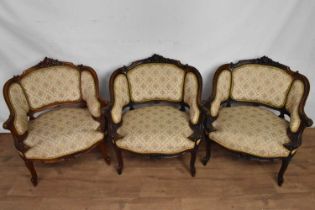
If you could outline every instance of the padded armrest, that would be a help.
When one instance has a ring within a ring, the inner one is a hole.
[[[10,118],[4,123],[3,127],[6,129],[11,129],[12,125],[18,135],[23,135],[28,129],[28,115],[27,115],[30,109],[22,88],[18,83],[12,83],[11,85],[9,81],[5,86],[4,89],[5,94],[5,98],[10,110]]]
[[[307,121],[305,122],[306,126],[309,126],[311,120],[306,117],[304,113],[304,107],[300,107],[303,97],[305,89],[304,84],[301,80],[295,80],[292,85],[289,93],[287,99],[286,106],[285,106],[287,110],[290,114],[290,130],[293,134],[294,133],[298,131],[303,120]]]
[[[81,74],[81,86],[82,98],[87,104],[88,109],[93,117],[100,117],[101,113],[101,103],[99,99],[99,94],[98,81],[96,75],[93,78],[92,71],[93,70],[83,70]]]
[[[122,114],[124,106],[128,104],[130,101],[129,93],[128,82],[126,76],[122,74],[118,74],[114,79],[112,90],[111,90],[113,95],[112,100],[111,117],[113,122],[117,124],[121,121],[122,117]]]
[[[184,100],[190,107],[189,111],[190,115],[190,120],[192,124],[197,124],[199,120],[200,116],[200,109],[198,105],[198,101],[200,101],[200,93],[197,93],[200,91],[199,88],[198,80],[196,75],[190,72],[188,72],[185,79],[184,96]]]
[[[231,71],[225,68],[221,68],[215,73],[213,81],[213,87],[212,92],[213,90],[212,97],[212,101],[210,107],[210,113],[212,117],[216,117],[218,114],[220,107],[221,103],[229,98],[231,85],[231,77],[232,79]]]

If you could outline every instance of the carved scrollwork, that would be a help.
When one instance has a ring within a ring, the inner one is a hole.
[[[289,67],[278,62],[273,60],[270,58],[266,56],[262,56],[262,57],[255,59],[246,60],[242,60],[236,63],[230,63],[230,68],[232,69],[238,67],[242,65],[251,64],[257,64],[273,66],[279,68],[286,70],[287,70],[291,69]]]
[[[42,68],[54,66],[62,65],[65,63],[60,61],[59,60],[46,57],[34,67],[38,68]]]

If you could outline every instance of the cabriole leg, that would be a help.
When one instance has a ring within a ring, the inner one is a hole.
[[[278,172],[278,177],[277,181],[279,186],[283,186],[282,185],[284,181],[284,177],[283,177],[286,170],[293,156],[294,155],[290,155],[287,157],[282,159],[282,163],[279,173]]]
[[[116,155],[118,164],[117,171],[118,174],[121,175],[123,170],[123,164],[122,153],[120,149],[115,145],[114,144],[114,148]]]
[[[205,135],[204,139],[205,137],[206,151],[206,155],[202,160],[203,165],[206,165],[208,162],[211,156],[211,142],[209,138]]]
[[[190,168],[190,172],[192,177],[195,177],[196,171],[195,166],[196,156],[198,148],[198,144],[191,152]]]
[[[36,171],[34,167],[33,161],[25,158],[24,157],[20,157],[23,159],[26,166],[30,172],[31,174],[31,179],[30,179],[33,185],[33,186],[37,186],[38,182],[38,177]]]

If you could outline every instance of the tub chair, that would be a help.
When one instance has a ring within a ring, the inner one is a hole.
[[[281,159],[282,163],[277,180],[279,186],[281,186],[284,180],[283,176],[291,159],[296,153],[302,142],[302,135],[305,128],[312,125],[312,120],[307,117],[304,111],[305,103],[309,93],[310,86],[307,78],[298,72],[294,72],[288,67],[272,60],[265,56],[258,59],[245,60],[234,63],[222,65],[215,73],[213,80],[213,86],[211,98],[206,102],[204,111],[207,116],[204,123],[207,146],[207,152],[203,161],[205,165],[210,157],[211,142],[215,142],[227,149],[236,152],[242,156],[257,159]]]
[[[116,152],[118,163],[117,172],[121,175],[123,168],[122,151],[125,151],[151,157],[161,158],[177,156],[187,152],[191,153],[190,170],[192,176],[195,176],[195,164],[196,154],[202,134],[202,120],[200,106],[200,102],[202,82],[200,74],[194,67],[182,64],[178,61],[170,59],[158,55],[154,55],[145,59],[136,61],[127,66],[122,67],[117,70],[111,75],[109,87],[110,88],[111,100],[108,113],[109,123],[109,136]]]
[[[5,100],[10,112],[9,118],[3,125],[4,128],[10,130],[14,140],[14,144],[20,157],[24,160],[26,166],[31,174],[31,181],[35,187],[38,182],[37,174],[34,165],[34,161],[40,161],[48,163],[72,158],[79,154],[90,150],[95,147],[99,147],[105,160],[109,164],[110,160],[106,152],[104,141],[104,115],[101,108],[107,104],[99,98],[98,78],[95,72],[92,68],[82,65],[76,66],[71,63],[46,58],[38,64],[24,71],[21,75],[13,77],[5,83],[3,91]]]

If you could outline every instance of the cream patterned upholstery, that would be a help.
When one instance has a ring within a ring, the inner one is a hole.
[[[131,98],[133,102],[143,102],[153,100],[161,100],[181,102],[183,95],[183,87],[184,83],[185,71],[181,69],[175,65],[171,64],[159,63],[151,63],[149,64],[142,64],[137,66],[131,70],[128,71],[127,75],[130,87]]]
[[[26,94],[26,97],[32,110],[37,109],[56,102],[67,102],[78,101],[81,99],[80,88],[80,72],[73,68],[66,66],[53,66],[55,67],[42,68],[38,70],[33,71],[24,76],[23,77],[20,82]]]
[[[118,130],[119,135],[123,136],[123,138],[116,140],[116,145],[121,148],[138,153],[149,154],[175,154],[186,150],[193,149],[195,145],[195,143],[187,138],[193,133],[189,125],[189,117],[186,112],[182,112],[175,108],[168,106],[152,106],[141,108],[126,112],[123,116],[123,124]]]
[[[198,85],[198,81],[197,77],[194,73],[188,72],[186,75],[185,81],[184,94],[184,102],[186,102],[190,107],[189,111],[190,113],[190,119],[191,123],[195,124],[198,123],[200,112],[197,101],[198,97],[199,88]]]
[[[25,153],[26,158],[31,159],[53,159],[85,150],[92,146],[103,139],[104,135],[102,132],[98,131],[100,124],[92,118],[91,114],[87,109],[79,108],[63,108],[44,113],[34,120],[30,120],[28,135],[24,142],[24,143],[31,148]]]
[[[287,73],[283,70],[272,66],[265,65],[251,64],[247,64],[233,69],[232,74],[232,78],[231,97],[237,101],[258,102],[272,106],[272,107],[281,108],[285,106],[286,98],[287,94],[289,90],[293,79],[291,75]]]
[[[28,129],[28,118],[27,114],[29,110],[30,109],[25,96],[23,92],[22,88],[18,83],[14,83],[10,85],[9,90],[9,99],[14,111],[14,122],[13,124],[18,134],[21,135],[25,133]]]
[[[298,111],[300,103],[304,93],[304,85],[302,81],[300,80],[295,80],[293,83],[287,98],[286,106],[285,106],[291,115],[290,120],[290,129],[292,133],[297,132],[299,128],[301,123],[301,119]]]
[[[215,97],[213,101],[212,102],[210,112],[212,117],[216,117],[218,114],[221,103],[229,98],[230,94],[231,80],[232,75],[230,70],[224,70],[222,71],[221,71],[217,78],[217,83],[215,89],[216,87]]]
[[[96,83],[99,81],[95,81],[90,71],[82,71],[81,76],[81,85],[82,99],[86,101],[87,105],[88,108],[91,114],[95,117],[100,117],[101,113],[101,106],[100,102],[97,97],[97,88],[98,84]]]
[[[287,135],[288,122],[276,116],[275,114],[268,110],[256,107],[244,106],[234,106],[236,107],[222,108],[219,113],[217,120],[212,123],[216,131],[210,133],[209,138],[227,148],[239,152],[243,152],[255,156],[268,158],[281,157],[288,157],[289,151],[282,145],[290,141]]]
[[[200,112],[198,105],[199,89],[199,82],[197,76],[191,72],[187,72],[173,64],[157,63],[153,63],[149,64],[142,64],[128,71],[126,75],[121,73],[115,76],[113,83],[113,91],[114,97],[111,112],[112,119],[114,123],[119,123],[122,117],[123,107],[132,102],[138,103],[157,100],[161,101],[184,102],[190,106],[190,119],[192,124],[196,124],[199,120]]]
[[[115,79],[113,86],[114,98],[113,106],[111,112],[112,119],[114,123],[118,123],[121,121],[123,108],[126,105],[130,102],[129,93],[128,82],[126,76],[122,74],[119,74]]]

